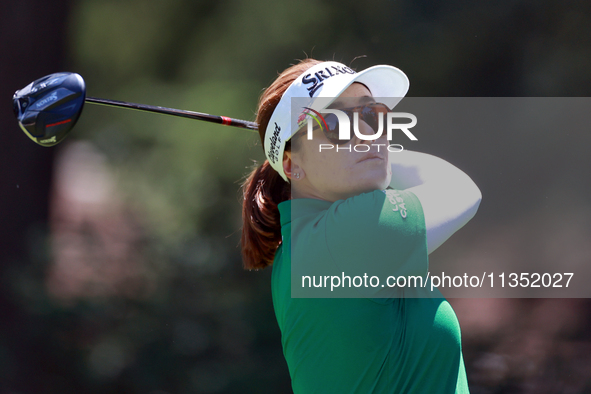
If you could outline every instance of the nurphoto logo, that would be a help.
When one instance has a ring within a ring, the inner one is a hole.
[[[399,144],[378,144],[370,142],[380,139],[385,131],[388,142],[393,139],[394,131],[401,131],[412,141],[419,140],[408,130],[417,124],[417,117],[411,113],[401,112],[392,112],[384,103],[372,103],[356,107],[339,109],[329,109],[315,110],[309,107],[304,107],[297,120],[298,130],[307,122],[307,140],[313,140],[313,131],[315,127],[320,128],[331,143],[319,145],[319,152],[334,149],[338,152],[344,150],[348,151],[365,152],[369,151],[371,146],[377,146],[379,152],[381,147],[385,147],[391,152],[398,152],[403,150],[403,146]],[[361,133],[359,124],[360,120],[368,124],[375,134]],[[369,143],[342,146],[352,140],[351,128],[357,138]]]

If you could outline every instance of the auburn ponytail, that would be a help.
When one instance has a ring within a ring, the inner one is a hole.
[[[278,204],[290,199],[291,187],[270,165],[267,160],[262,165],[252,171],[242,186],[243,196],[242,218],[243,222],[241,241],[243,264],[245,269],[259,269],[267,267],[273,263],[275,253],[281,242],[281,228]],[[262,94],[259,101],[256,120],[259,125],[259,133],[263,148],[266,128],[273,112],[285,92],[292,82],[307,70],[320,62],[313,59],[306,59],[285,70]],[[291,147],[289,140],[284,150],[290,151]]]

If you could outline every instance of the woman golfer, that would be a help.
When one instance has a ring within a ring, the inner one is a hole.
[[[375,66],[358,73],[340,63],[308,59],[285,70],[261,96],[257,116],[260,135],[268,160],[252,172],[244,184],[242,251],[245,268],[257,269],[272,265],[272,293],[275,312],[282,335],[282,345],[295,393],[469,393],[461,349],[460,328],[454,311],[441,294],[419,286],[384,286],[387,277],[427,277],[428,255],[471,219],[477,211],[481,198],[480,190],[465,173],[445,161],[430,155],[400,150],[400,146],[389,146],[385,125],[387,114],[407,92],[409,84],[405,74],[392,66]],[[364,274],[374,278],[371,283],[360,281]],[[347,117],[352,129],[342,133]],[[315,127],[307,126],[310,117]]]

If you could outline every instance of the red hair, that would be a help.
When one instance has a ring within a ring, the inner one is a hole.
[[[278,204],[290,199],[291,190],[290,183],[286,182],[270,165],[267,159],[261,166],[253,170],[242,185],[243,197],[242,218],[243,222],[241,242],[243,265],[247,269],[260,269],[272,265],[276,251],[281,242],[281,228]],[[272,114],[286,90],[298,77],[310,68],[322,62],[312,59],[306,59],[284,70],[273,83],[264,91],[259,100],[256,121],[259,125],[259,133],[263,148],[266,129]],[[291,147],[289,140],[284,150],[290,151]]]

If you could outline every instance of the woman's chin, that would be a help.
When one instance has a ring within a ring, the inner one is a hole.
[[[391,177],[391,176],[387,169],[380,167],[365,172],[364,176],[360,177],[359,184],[364,186],[364,189],[371,190],[383,190],[388,187]]]
[[[370,192],[377,190],[385,190],[389,186],[389,182],[387,177],[383,176],[375,179],[365,179],[361,182],[359,182],[359,188],[357,189],[355,194],[359,194],[363,193]]]

